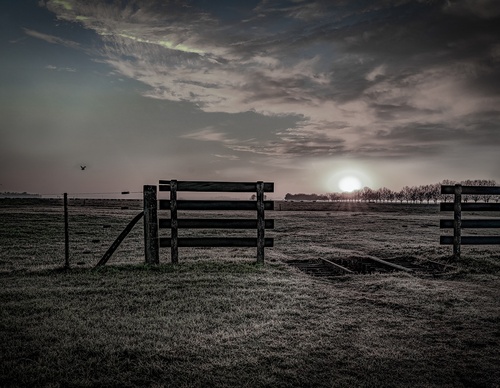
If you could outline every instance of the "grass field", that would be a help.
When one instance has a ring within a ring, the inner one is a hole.
[[[313,278],[285,264],[291,260],[319,258],[354,258],[369,255],[384,259],[407,257],[448,262],[452,248],[439,246],[438,207],[434,205],[345,204],[339,207],[299,203],[293,212],[284,203],[266,216],[276,219],[275,247],[266,250],[266,265],[256,266],[253,249],[180,249],[180,265],[168,265],[168,250],[161,252],[162,265],[153,269],[143,265],[142,226],[138,224],[104,269],[90,270],[140,208],[132,202],[122,209],[123,202],[113,206],[76,203],[70,207],[71,271],[61,269],[64,262],[63,219],[60,203],[0,202],[1,355],[0,386],[100,386],[133,387],[137,386],[298,387],[364,386],[369,387],[499,387],[500,381],[500,252],[499,247],[463,247],[463,260],[450,272],[437,278],[399,273],[342,276],[328,282]]]

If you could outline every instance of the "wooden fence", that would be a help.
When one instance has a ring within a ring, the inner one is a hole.
[[[265,237],[265,229],[274,229],[274,220],[265,220],[265,210],[274,210],[274,202],[264,200],[264,192],[274,192],[274,183],[254,182],[216,182],[193,181],[159,180],[159,192],[170,192],[169,200],[157,199],[157,186],[144,186],[144,215],[145,249],[146,263],[155,264],[159,263],[159,247],[171,247],[171,263],[178,263],[178,247],[257,247],[257,262],[264,263],[264,247],[273,247],[274,239]],[[256,238],[248,237],[179,237],[179,229],[255,229],[257,233]],[[213,192],[256,193],[256,200],[177,200],[177,192]],[[197,211],[256,211],[256,219],[228,218],[220,219],[180,218],[177,212],[182,210]],[[162,218],[158,219],[158,210],[170,210],[170,218],[166,219]],[[160,229],[170,229],[170,237],[158,237]]]
[[[466,211],[481,212],[491,212],[500,211],[500,203],[478,202],[471,203],[467,202],[462,202],[462,195],[500,195],[500,187],[494,186],[463,186],[459,184],[453,186],[449,185],[441,186],[441,194],[454,194],[454,199],[453,203],[440,203],[440,211],[454,211],[454,219],[440,219],[440,228],[453,228],[453,236],[440,236],[440,244],[445,245],[453,245],[453,255],[455,260],[460,259],[461,251],[461,245],[496,245],[500,244],[500,236],[462,236],[462,229],[489,229],[500,228],[500,219],[462,219],[462,212]]]

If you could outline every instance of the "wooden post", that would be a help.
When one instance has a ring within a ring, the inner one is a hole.
[[[262,181],[258,181],[257,184],[257,263],[263,264],[264,262],[265,233],[265,225],[264,190],[264,185]]]
[[[157,186],[145,185],[143,189],[144,222],[144,233],[145,255],[145,263],[155,265],[159,264],[159,249],[158,230],[157,207]]]
[[[170,207],[171,229],[171,261],[174,265],[178,263],[178,229],[177,206],[177,180],[171,180],[170,185]]]
[[[64,222],[65,244],[65,268],[69,268],[70,267],[69,260],[69,227],[68,206],[68,194],[64,192]]]
[[[106,252],[99,262],[96,264],[95,268],[105,265],[109,259],[119,246],[124,239],[139,220],[144,215],[144,211],[140,212],[127,226],[118,237]]]
[[[454,228],[453,249],[453,254],[454,260],[460,260],[461,250],[461,207],[462,187],[460,184],[456,184],[454,190],[454,220],[453,224]]]

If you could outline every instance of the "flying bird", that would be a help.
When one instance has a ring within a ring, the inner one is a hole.
[[[80,167],[82,171],[86,169],[87,166],[85,165],[82,166],[82,164]]]

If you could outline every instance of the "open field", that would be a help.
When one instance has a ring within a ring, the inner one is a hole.
[[[463,247],[463,260],[447,273],[436,278],[396,272],[384,274],[341,276],[330,282],[308,276],[285,263],[292,260],[359,258],[368,255],[389,260],[403,258],[448,262],[452,247],[439,245],[439,214],[437,205],[319,204],[297,203],[306,208],[291,212],[277,202],[276,211],[265,214],[276,220],[275,247],[266,250],[266,265],[254,265],[254,249],[180,249],[180,265],[168,265],[168,250],[161,250],[162,265],[154,269],[143,266],[142,223],[138,224],[104,269],[90,270],[140,208],[140,202],[94,203],[74,203],[70,208],[71,271],[60,270],[64,262],[64,239],[62,208],[59,202],[0,202],[1,355],[0,386],[246,386],[250,387],[331,386],[399,386],[496,387],[500,386],[500,247]]]

